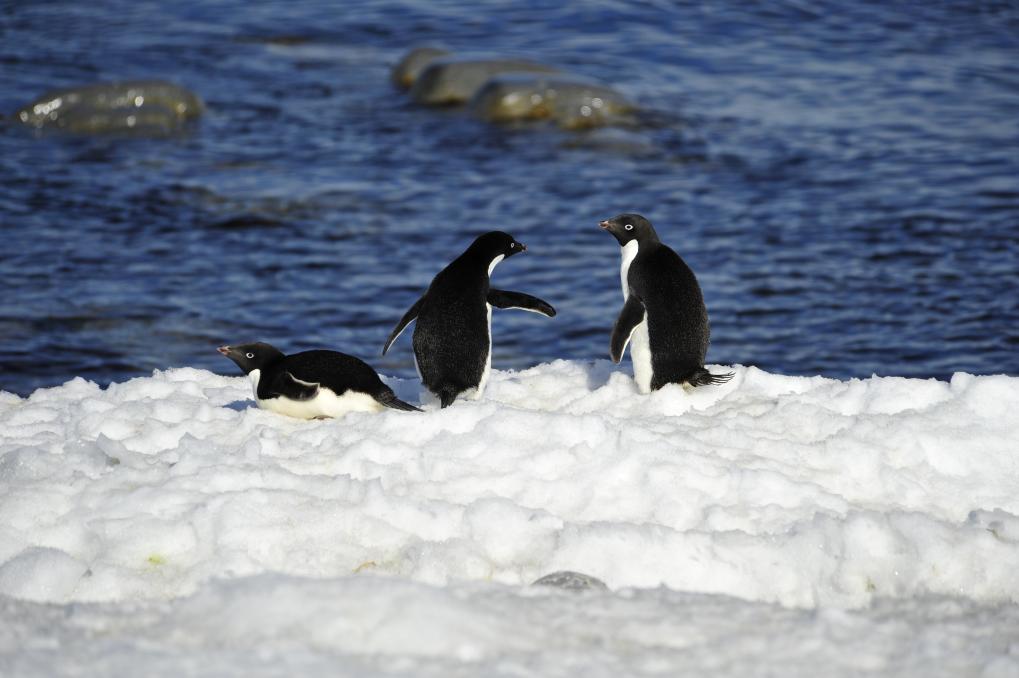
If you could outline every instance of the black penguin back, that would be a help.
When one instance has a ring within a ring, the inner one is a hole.
[[[353,356],[332,350],[310,350],[286,356],[283,360],[274,364],[272,372],[261,376],[260,385],[272,383],[270,378],[277,372],[286,371],[299,380],[311,383],[317,383],[339,395],[349,390],[364,393],[376,397],[388,389],[374,369],[366,363]]]
[[[653,391],[667,383],[683,383],[691,380],[698,371],[702,370],[709,343],[710,327],[707,312],[700,287],[693,272],[671,248],[659,242],[649,242],[641,245],[628,273],[628,282],[645,306],[653,375],[651,387]]]
[[[399,399],[390,387],[383,382],[376,371],[368,364],[353,356],[332,350],[311,350],[288,356],[274,365],[271,372],[263,376],[259,383],[260,397],[269,397],[261,394],[263,387],[268,388],[275,382],[275,376],[285,371],[300,381],[317,384],[332,391],[339,396],[349,391],[364,393],[387,407],[407,411],[420,411],[418,408]]]
[[[491,231],[480,236],[457,258],[436,275],[421,301],[412,341],[419,372],[426,387],[440,397],[443,407],[451,403],[459,393],[480,386],[488,366],[491,351],[489,291],[489,275],[494,262],[526,249],[509,234],[499,231]]]
[[[490,262],[474,256],[468,257],[469,251],[448,266],[435,277],[424,296],[414,330],[412,342],[419,372],[426,387],[444,401],[443,406],[451,402],[458,393],[478,386],[484,374],[490,348],[489,312],[487,298],[489,288],[488,267]]]

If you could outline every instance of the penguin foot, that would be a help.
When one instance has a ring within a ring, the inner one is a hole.
[[[698,368],[686,381],[692,386],[720,385],[727,383],[734,376],[733,372],[718,374],[713,374],[704,368]]]

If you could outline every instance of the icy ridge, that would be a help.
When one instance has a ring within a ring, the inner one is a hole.
[[[521,585],[554,570],[572,569],[598,577],[615,590],[664,586],[678,591],[722,594],[793,607],[862,608],[877,599],[946,594],[992,605],[1019,599],[1019,377],[955,375],[950,382],[883,377],[848,381],[783,376],[738,366],[732,383],[687,393],[677,386],[639,396],[630,377],[607,364],[558,361],[519,372],[494,371],[485,400],[422,413],[351,414],[339,420],[303,422],[252,408],[249,382],[186,367],[102,388],[81,379],[22,398],[0,393],[0,594],[39,602],[160,600],[192,595],[209,581],[277,573],[299,577],[338,578],[383,574],[441,586],[475,580]],[[415,401],[417,384],[390,380],[401,397]]]

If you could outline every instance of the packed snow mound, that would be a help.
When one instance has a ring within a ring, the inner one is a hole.
[[[846,381],[781,376],[739,366],[730,384],[693,390],[669,387],[648,396],[638,394],[631,377],[610,364],[559,361],[519,372],[494,372],[484,399],[420,413],[351,414],[339,420],[301,421],[256,409],[248,380],[183,367],[103,388],[80,379],[21,398],[0,394],[0,595],[36,602],[169,600],[194,593],[206,582],[272,573],[320,579],[385,575],[436,586],[475,581],[523,586],[555,570],[572,570],[599,578],[613,590],[664,586],[676,591],[719,594],[783,606],[861,608],[876,598],[948,595],[987,604],[1019,601],[1019,378],[957,374],[950,383],[888,377]],[[403,399],[417,400],[417,382],[389,381]]]

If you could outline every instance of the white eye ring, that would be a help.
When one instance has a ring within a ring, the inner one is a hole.
[[[246,353],[246,358],[251,359],[255,358],[254,357],[254,354],[249,352],[250,353]]]
[[[631,224],[625,224],[624,228],[629,231],[633,229],[633,225]]]

